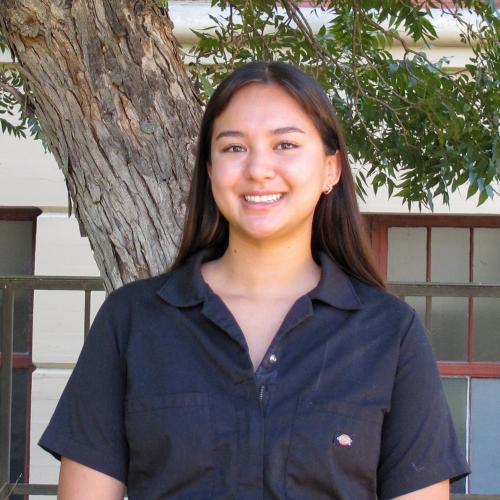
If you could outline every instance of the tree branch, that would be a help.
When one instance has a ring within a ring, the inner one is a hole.
[[[307,21],[298,7],[294,3],[293,1],[287,0],[282,0],[282,4],[288,15],[296,24],[298,28],[303,34],[308,43],[315,49],[323,61],[333,64],[339,71],[348,77],[349,75],[336,59],[332,58],[330,54],[325,49],[321,44],[319,44]]]
[[[0,88],[9,93],[16,99],[20,105],[24,105],[26,100],[26,95],[20,92],[13,86],[5,82],[5,81],[0,75]]]
[[[359,13],[363,18],[367,22],[372,26],[379,30],[389,38],[393,38],[400,42],[406,54],[411,53],[420,57],[424,57],[427,63],[443,76],[450,78],[450,75],[444,71],[436,65],[430,62],[426,55],[422,56],[422,54],[413,49],[411,49],[404,39],[399,34],[393,33],[389,33],[389,31],[384,28],[365,12],[361,9],[359,9]]]
[[[0,74],[0,88],[7,92],[11,94],[21,107],[25,115],[34,115],[35,111],[34,107],[31,103],[27,94],[19,91],[15,87],[8,83],[6,79]]]

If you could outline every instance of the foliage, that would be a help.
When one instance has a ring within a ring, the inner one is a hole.
[[[19,138],[26,138],[26,130],[29,130],[31,137],[41,140],[46,152],[48,147],[44,136],[29,99],[30,93],[29,88],[20,72],[12,64],[0,62],[0,123],[1,131]],[[7,52],[8,46],[4,37],[0,32],[0,52],[3,53]],[[11,119],[7,120],[4,116],[17,118],[18,124],[13,124]]]
[[[196,63],[188,65],[194,84],[203,98],[207,98],[215,86],[227,73],[245,62],[256,60],[285,60],[297,65],[317,78],[327,91],[342,122],[349,150],[355,165],[358,193],[364,197],[370,184],[375,192],[385,184],[390,195],[399,196],[411,207],[412,203],[433,208],[433,199],[440,196],[447,205],[450,193],[462,185],[468,185],[468,197],[477,196],[478,205],[494,195],[494,182],[500,180],[500,165],[498,141],[499,121],[499,21],[495,8],[483,0],[460,0],[452,3],[439,0],[359,0],[311,1],[311,9],[323,23],[319,30],[313,30],[296,1],[282,0],[277,4],[261,0],[212,0],[212,6],[221,9],[222,14],[210,16],[212,27],[195,33],[199,41],[192,51]],[[0,62],[0,124],[3,131],[25,138],[25,130],[47,145],[31,105],[32,98],[29,86],[16,66]],[[454,70],[447,58],[431,63],[425,52],[438,37],[432,20],[438,16],[447,16],[460,28],[462,44],[471,48],[473,56],[465,69]],[[6,118],[15,116],[16,103],[21,103],[19,122],[16,126]],[[0,33],[0,52],[7,51],[7,43]],[[402,46],[402,55],[399,59],[389,49]],[[168,0],[155,0],[162,9],[168,9]]]
[[[342,123],[350,153],[357,168],[358,193],[363,197],[370,182],[375,192],[383,185],[387,186],[389,194],[399,196],[411,207],[412,202],[433,208],[433,198],[440,196],[449,205],[449,190],[454,191],[462,184],[468,183],[468,197],[478,194],[478,205],[494,195],[493,182],[500,179],[500,163],[498,151],[499,66],[498,19],[490,5],[476,0],[456,1],[451,8],[437,1],[417,2],[406,0],[313,1],[314,13],[325,23],[314,33],[296,2],[284,0],[279,6],[266,1],[212,0],[212,6],[222,9],[221,16],[211,16],[213,27],[195,33],[199,41],[192,51],[196,59],[193,79],[204,98],[227,73],[243,63],[254,60],[284,60],[301,67],[319,80],[331,98]],[[444,58],[432,64],[424,51],[438,38],[432,19],[438,16],[448,16],[460,29],[462,43],[472,48],[473,56],[465,70],[452,71],[449,60]],[[397,58],[388,50],[398,44],[403,48],[403,57]],[[203,65],[210,58],[215,64]]]

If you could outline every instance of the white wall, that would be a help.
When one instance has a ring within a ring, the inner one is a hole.
[[[434,206],[434,213],[429,209],[422,208],[420,213],[417,205],[413,203],[411,213],[433,214],[442,214],[455,215],[459,214],[490,215],[500,215],[500,195],[486,201],[479,208],[477,205],[477,194],[469,199],[466,199],[467,190],[462,185],[456,192],[450,195],[450,206],[443,205],[441,197],[433,200]],[[378,190],[376,197],[372,193],[364,202],[360,200],[360,209],[362,212],[375,213],[409,213],[407,205],[403,205],[401,198],[389,198],[387,188],[383,187]],[[494,187],[500,194],[500,186],[497,182]]]
[[[53,156],[49,153],[45,154],[41,142],[32,139],[16,138],[6,133],[0,133],[0,206],[36,206],[46,211],[64,210],[67,205],[67,193],[63,176]]]

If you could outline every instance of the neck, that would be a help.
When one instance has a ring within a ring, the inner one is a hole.
[[[316,286],[320,278],[321,270],[312,257],[310,238],[300,238],[283,241],[250,241],[230,234],[228,247],[225,253],[216,263],[219,286],[229,294],[240,295],[263,298],[277,298],[306,293]]]

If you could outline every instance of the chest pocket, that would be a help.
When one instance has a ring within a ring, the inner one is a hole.
[[[287,500],[304,500],[310,498],[317,500],[338,499],[350,499],[363,500],[376,498],[376,476],[379,457],[383,414],[380,410],[309,396],[302,396],[299,401],[293,425],[287,462],[285,483]]]
[[[211,407],[208,393],[191,392],[185,393],[166,394],[148,399],[132,399],[126,401],[126,429],[129,446],[129,466],[128,491],[131,498],[180,499],[212,499],[214,475],[213,440],[213,425],[211,425]]]

